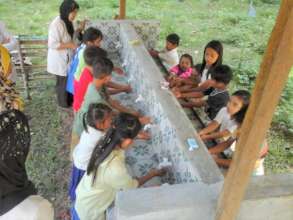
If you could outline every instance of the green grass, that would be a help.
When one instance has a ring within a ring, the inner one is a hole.
[[[194,56],[197,49],[199,53],[195,58],[197,62],[201,62],[203,49],[206,43],[213,39],[220,39],[224,44],[224,62],[232,66],[236,77],[230,87],[231,91],[242,88],[252,87],[252,83],[248,80],[253,78],[258,70],[267,41],[273,27],[279,6],[278,0],[254,0],[257,13],[257,18],[247,17],[249,0],[187,0],[183,1],[175,0],[127,0],[127,18],[132,19],[155,19],[161,22],[160,46],[164,46],[164,38],[168,33],[175,32],[181,36],[180,52],[187,52]],[[34,116],[32,120],[33,134],[33,151],[28,165],[31,175],[45,195],[50,191],[58,192],[56,181],[52,175],[62,171],[66,166],[66,160],[60,157],[60,148],[62,148],[62,141],[60,134],[62,127],[60,116],[56,113],[52,88],[37,94],[27,107],[27,111]],[[42,0],[0,0],[0,8],[1,20],[4,20],[11,31],[16,34],[47,35],[47,30],[49,23],[58,13],[58,8],[61,1],[57,0],[46,1]],[[276,113],[273,126],[269,134],[270,152],[265,162],[268,173],[285,172],[292,172],[293,163],[292,158],[292,141],[293,112],[293,85],[293,72]],[[118,12],[119,7],[118,0],[79,0],[81,8],[78,19],[88,18],[93,19],[112,19]]]

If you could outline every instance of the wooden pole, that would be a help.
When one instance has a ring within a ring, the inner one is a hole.
[[[119,19],[125,19],[126,15],[126,0],[120,0],[120,10]]]
[[[242,127],[240,137],[236,147],[236,151],[230,168],[226,177],[222,191],[219,198],[216,213],[216,220],[231,220],[236,219],[238,212],[256,161],[260,151],[260,147],[270,126],[271,121],[282,91],[286,82],[293,63],[293,0],[283,0],[281,4],[279,13],[266,50],[260,69],[252,96],[251,103]]]

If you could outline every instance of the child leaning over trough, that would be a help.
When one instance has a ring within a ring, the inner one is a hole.
[[[94,103],[89,105],[88,111],[83,117],[83,124],[84,130],[81,135],[79,142],[73,151],[73,165],[71,178],[69,190],[69,194],[71,201],[75,201],[75,190],[82,177],[83,176],[89,161],[92,152],[97,143],[100,139],[105,133],[110,126],[112,121],[112,109],[108,106],[104,104],[98,103]]]
[[[169,34],[166,38],[166,43],[165,48],[161,51],[153,50],[153,49],[149,51],[150,55],[161,60],[163,64],[168,71],[170,69],[179,63],[179,58],[177,50],[178,45],[179,47],[180,38],[177,34],[173,33],[174,34]]]
[[[93,73],[94,79],[89,85],[85,94],[83,102],[80,109],[75,115],[72,132],[72,140],[71,147],[75,147],[78,142],[80,136],[83,130],[83,115],[88,112],[90,104],[95,103],[102,103],[108,105],[113,108],[121,112],[124,112],[132,114],[138,117],[142,124],[146,124],[150,122],[150,120],[148,117],[144,117],[138,112],[127,108],[120,104],[120,102],[113,99],[109,96],[107,89],[104,85],[111,80],[111,75],[113,68],[113,63],[107,58],[102,58],[93,64]]]
[[[213,120],[221,109],[226,106],[229,100],[229,93],[227,87],[230,82],[232,78],[232,72],[229,66],[225,65],[222,65],[215,68],[212,73],[213,86],[207,90],[203,92],[198,92],[182,93],[179,91],[174,91],[176,98],[181,99],[187,99],[187,101],[180,100],[183,107],[193,108],[194,107],[204,107],[207,114],[210,119]],[[207,99],[203,98],[207,95]]]
[[[221,142],[228,139],[236,130],[238,126],[235,119],[244,113],[248,107],[250,100],[250,93],[245,90],[239,90],[234,92],[229,101],[226,107],[224,107],[220,110],[215,118],[206,128],[202,129],[199,133],[200,136],[203,141],[212,140],[217,140]]]
[[[156,176],[162,176],[166,172],[163,170],[152,170],[145,176],[136,179],[130,176],[126,168],[125,159],[125,152],[130,146],[142,127],[137,117],[126,113],[120,113],[114,121],[113,125],[107,132],[103,139],[100,140],[93,152],[86,172],[78,186],[76,192],[76,198],[75,209],[79,218],[82,220],[100,220],[105,219],[105,212],[112,204],[118,191],[139,187],[152,178]]]
[[[229,168],[230,165],[232,161],[236,148],[236,144],[241,132],[241,126],[248,108],[248,105],[247,107],[242,109],[239,113],[234,116],[234,120],[235,120],[238,126],[238,128],[233,134],[230,138],[209,149],[209,151],[213,156],[215,160],[215,161],[220,167]],[[262,175],[264,175],[264,161],[265,157],[268,153],[269,147],[266,140],[264,140],[260,148],[261,148],[258,159],[256,162],[254,169],[253,175],[257,176]]]
[[[95,62],[102,57],[106,57],[107,55],[106,51],[100,48],[96,47],[87,47],[84,52],[84,57],[86,65],[87,65],[83,70],[79,79],[80,80],[74,79],[74,87],[73,108],[76,113],[79,109],[83,101],[85,93],[89,84],[93,81],[93,63]],[[122,92],[130,92],[132,88],[128,85],[122,85],[109,81],[105,84],[105,86],[110,87],[109,93],[112,94],[116,94]]]

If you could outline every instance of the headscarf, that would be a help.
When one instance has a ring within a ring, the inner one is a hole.
[[[4,75],[0,69],[0,113],[7,110],[10,110],[14,109],[22,111],[24,106],[23,100],[21,98],[19,94],[15,89],[15,84],[11,81],[4,77]]]
[[[11,110],[0,113],[0,117],[0,216],[12,209],[28,197],[36,194],[36,190],[32,182],[28,178],[26,171],[25,164],[26,159],[29,152],[30,140],[30,131],[27,118],[23,113],[17,110]]]
[[[5,47],[0,44],[0,64],[2,71],[4,77],[7,78],[8,78],[8,77],[11,73],[11,58],[9,52]]]

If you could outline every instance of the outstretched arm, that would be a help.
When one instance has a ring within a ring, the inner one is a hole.
[[[222,152],[231,146],[235,140],[236,139],[231,138],[229,139],[228,140],[221,143],[209,149],[209,153],[212,154],[218,154]]]
[[[203,129],[198,133],[200,136],[208,134],[214,131],[219,127],[219,123],[217,121],[213,121],[207,125],[208,126]]]
[[[143,185],[145,183],[154,177],[158,176],[162,176],[165,175],[166,171],[167,170],[162,169],[158,170],[156,169],[152,169],[147,175],[137,178],[138,182],[139,182],[139,186]]]

